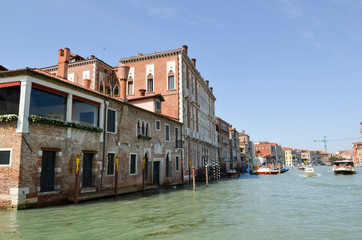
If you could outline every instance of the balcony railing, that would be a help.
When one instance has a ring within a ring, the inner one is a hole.
[[[175,143],[175,148],[182,148],[183,146],[183,141],[181,140],[176,140]]]

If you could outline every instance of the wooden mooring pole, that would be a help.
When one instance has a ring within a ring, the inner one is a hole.
[[[195,166],[192,167],[192,171],[193,185],[193,190],[195,191],[196,190],[195,181]]]
[[[208,165],[206,164],[205,168],[206,174],[205,172],[206,178],[206,187],[208,187]]]
[[[79,175],[79,171],[80,155],[78,151],[78,154],[76,156],[76,163],[75,180],[75,185],[74,200],[74,204],[77,204],[78,202],[78,191]]]
[[[145,190],[145,163],[146,159],[144,158],[143,158],[142,173],[142,192],[146,191]]]
[[[117,153],[115,160],[116,162],[115,180],[114,196],[117,197],[118,195],[118,172],[119,158]]]

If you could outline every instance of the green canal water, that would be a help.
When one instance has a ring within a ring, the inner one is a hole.
[[[149,192],[145,195],[135,194],[121,196],[116,200],[111,198],[83,203],[76,206],[72,204],[68,205],[20,211],[0,211],[0,239],[160,239],[362,239],[362,168],[357,168],[357,174],[346,176],[334,175],[330,167],[316,167],[317,176],[313,177],[304,177],[303,172],[293,168],[288,173],[272,176],[256,176],[244,175],[237,179],[219,181],[210,184],[208,188],[203,185],[197,185],[197,191],[179,188]]]

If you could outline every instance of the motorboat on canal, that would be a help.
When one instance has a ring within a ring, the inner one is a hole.
[[[353,160],[337,160],[339,161],[334,161],[333,170],[334,173],[337,174],[354,174],[356,172]]]
[[[306,167],[304,170],[305,176],[310,177],[314,176],[315,175],[315,171],[314,168],[310,167]]]
[[[287,168],[282,168],[281,170],[280,168],[280,173],[284,173],[290,170]]]
[[[275,175],[279,173],[279,170],[274,169],[266,167],[260,167],[260,168],[253,172],[253,174],[258,175]]]

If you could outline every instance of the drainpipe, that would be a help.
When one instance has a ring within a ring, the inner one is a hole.
[[[106,155],[106,130],[107,114],[106,116],[107,111],[107,107],[109,103],[109,102],[105,100],[104,103],[104,110],[103,133],[103,154],[102,161],[101,178],[101,192],[103,189],[103,181],[104,167]]]

